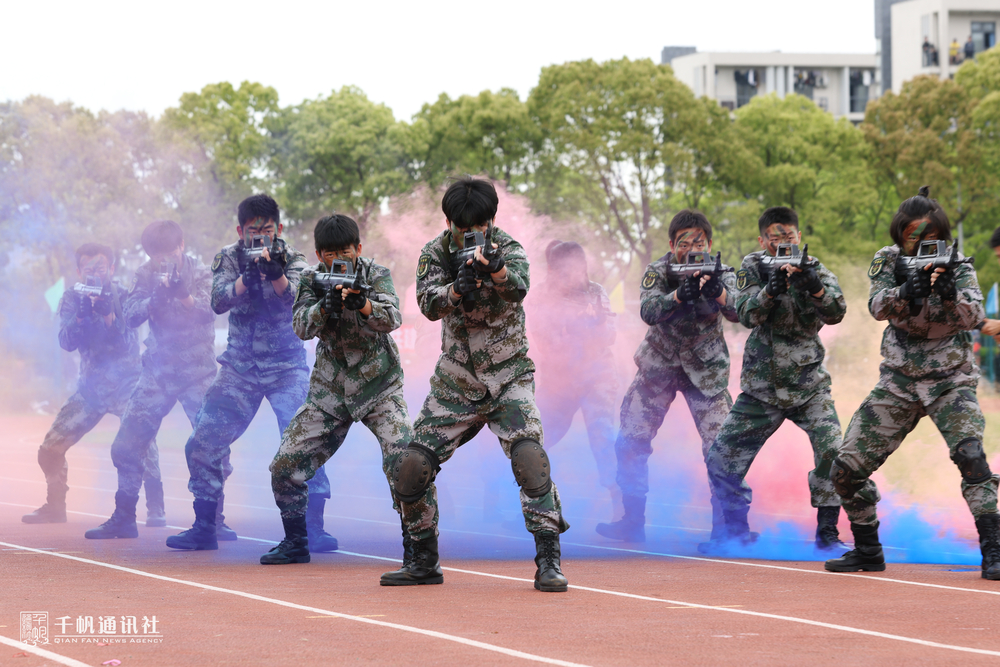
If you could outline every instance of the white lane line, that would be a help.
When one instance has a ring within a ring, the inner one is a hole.
[[[34,654],[68,667],[92,667],[86,663],[34,646],[26,644],[20,641],[11,639],[5,636],[0,635],[0,643],[4,644],[23,651]]]
[[[527,653],[457,636],[426,629],[341,613],[254,594],[156,574],[140,570],[79,557],[56,553],[10,543],[0,542],[0,546],[4,546],[56,557],[154,579],[236,596],[248,599],[340,618],[382,627],[423,635],[530,661],[567,667],[589,667],[580,664]],[[73,661],[73,666],[84,664]]]

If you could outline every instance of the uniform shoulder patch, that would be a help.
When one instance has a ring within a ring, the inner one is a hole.
[[[429,254],[424,253],[420,257],[418,261],[418,265],[416,275],[418,279],[422,279],[428,274],[429,270],[429,264],[431,258]]]
[[[644,289],[648,289],[652,288],[655,284],[658,275],[654,270],[650,270],[645,273],[641,285]]]
[[[885,264],[885,256],[878,256],[874,258],[868,272],[869,277],[874,278],[880,274]]]
[[[138,274],[134,275],[129,289],[129,293],[131,293],[136,289],[138,282]]]
[[[737,280],[736,285],[737,289],[741,290],[745,289],[748,285],[749,281],[749,271],[746,269],[741,269],[736,273]]]
[[[211,271],[216,272],[220,268],[222,261],[223,257],[223,253],[219,252],[215,257],[211,266]]]

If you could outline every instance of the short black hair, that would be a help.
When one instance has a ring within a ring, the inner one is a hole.
[[[799,222],[797,214],[792,208],[781,206],[767,208],[762,214],[758,221],[759,232],[762,237],[767,228],[774,224],[782,224],[793,225],[798,231],[799,227]]]
[[[94,243],[85,243],[76,249],[75,254],[78,269],[83,257],[93,257],[98,255],[102,255],[107,258],[110,266],[116,264],[116,252],[110,247],[102,244]]]
[[[669,225],[668,232],[671,243],[676,240],[676,236],[682,229],[697,228],[703,230],[706,234],[707,240],[712,240],[712,226],[705,215],[697,211],[686,209],[677,213],[672,219]]]
[[[1000,246],[1000,227],[998,227],[992,234],[989,241],[990,248],[995,248]]]
[[[149,224],[144,230],[141,237],[142,246],[147,255],[151,256],[158,253],[168,253],[180,247],[183,242],[183,232],[177,223],[170,220],[161,220]]]
[[[903,236],[908,225],[916,220],[927,219],[930,224],[922,236],[937,230],[938,239],[950,241],[951,237],[950,221],[943,209],[936,200],[930,198],[930,187],[925,185],[918,190],[918,194],[903,201],[900,205],[890,224],[890,235],[895,244],[902,248],[904,244]]]
[[[442,210],[448,220],[460,229],[466,229],[483,224],[495,218],[498,206],[498,195],[492,183],[485,180],[468,177],[456,181],[448,188],[442,199]]]
[[[582,265],[586,270],[587,266],[587,261],[585,252],[582,246],[578,243],[571,241],[562,241],[557,239],[550,242],[546,248],[545,255],[548,268],[552,269],[565,264],[577,264]]]
[[[314,229],[314,235],[315,247],[318,252],[329,251],[334,251],[347,246],[356,246],[360,244],[360,237],[359,228],[355,220],[345,215],[335,213],[319,220]]]
[[[256,194],[245,199],[238,205],[238,222],[240,227],[245,226],[248,222],[258,218],[262,218],[266,220],[273,220],[276,226],[280,221],[280,211],[277,203],[273,198],[266,194]]]

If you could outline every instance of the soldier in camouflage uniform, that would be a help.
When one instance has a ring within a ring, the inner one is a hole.
[[[285,531],[285,540],[260,558],[262,564],[308,563],[310,559],[306,514],[307,502],[307,483],[343,443],[353,422],[362,422],[377,437],[383,454],[383,470],[389,480],[391,464],[414,437],[403,393],[403,376],[398,349],[389,333],[402,324],[399,302],[389,270],[361,257],[362,248],[357,223],[347,216],[336,214],[319,220],[314,231],[318,265],[302,272],[294,307],[294,329],[302,341],[318,337],[315,367],[311,377],[308,397],[286,428],[280,446],[270,466],[273,490]],[[320,282],[330,272],[335,260],[349,262],[361,282],[360,289],[328,288]]]
[[[535,356],[539,381],[536,396],[548,449],[560,442],[569,430],[576,412],[581,411],[585,423],[590,447],[596,463],[600,482],[609,492],[616,513],[621,504],[621,494],[615,481],[614,442],[615,433],[614,418],[618,380],[611,348],[616,339],[615,318],[607,293],[601,285],[590,280],[585,252],[578,243],[553,240],[546,249],[547,272],[545,280],[526,305],[531,340],[537,349]]]
[[[561,572],[559,534],[569,527],[562,517],[560,500],[543,447],[542,425],[534,400],[533,362],[527,355],[523,301],[529,288],[529,266],[523,247],[510,236],[493,225],[499,199],[491,182],[469,178],[455,182],[445,193],[441,205],[449,228],[423,248],[417,266],[417,298],[422,313],[432,321],[442,320],[442,353],[431,381],[431,390],[414,425],[415,438],[393,465],[393,487],[411,543],[404,540],[404,564],[400,570],[382,574],[381,585],[437,584],[443,581],[438,554],[438,509],[434,478],[442,463],[486,426],[497,435],[521,488],[520,500],[527,530],[534,535],[536,546],[536,590],[565,591],[568,583]],[[466,234],[484,234],[475,246],[466,243]]]
[[[194,496],[195,523],[191,529],[167,538],[167,547],[192,550],[217,549],[222,517],[218,516],[226,478],[231,471],[228,461],[231,445],[244,433],[265,397],[276,414],[280,433],[306,398],[309,374],[302,342],[292,328],[292,307],[302,270],[307,267],[304,256],[279,239],[282,229],[278,205],[271,197],[261,194],[247,198],[238,206],[239,242],[226,246],[213,259],[211,305],[216,314],[229,313],[229,337],[226,351],[217,358],[222,366],[208,390],[185,451],[190,477],[188,488]],[[310,495],[324,500],[330,497],[329,481],[321,468],[309,483]],[[336,550],[336,540],[321,530],[312,542],[315,551]],[[261,237],[262,247],[255,247],[254,237]]]
[[[702,452],[705,457],[732,405],[728,390],[729,354],[723,335],[722,318],[737,322],[735,306],[735,279],[731,270],[723,266],[721,274],[682,276],[670,267],[685,264],[689,253],[712,251],[712,226],[702,213],[686,210],[673,217],[668,230],[671,253],[647,266],[641,286],[641,317],[650,327],[634,356],[638,371],[621,405],[621,426],[615,448],[617,456],[617,481],[622,490],[625,513],[621,521],[597,525],[597,533],[610,538],[633,542],[644,542],[645,504],[649,486],[648,459],[652,451],[651,442],[658,431],[678,391],[684,395],[702,440]],[[713,500],[713,523],[720,523],[718,503]]]
[[[108,413],[121,417],[140,371],[138,335],[127,323],[122,310],[123,289],[113,278],[115,270],[115,253],[110,247],[89,242],[76,250],[77,267],[81,280],[96,279],[106,288],[101,295],[96,297],[70,290],[63,293],[58,309],[60,321],[59,345],[68,352],[80,350],[80,373],[76,391],[61,408],[38,451],[38,462],[46,478],[48,498],[43,506],[21,518],[24,523],[66,523],[66,496],[68,489],[68,466],[65,453],[94,427]],[[156,440],[148,442],[147,455],[139,465],[140,484],[145,483],[147,506],[147,526],[165,525],[162,484],[160,478]]]
[[[110,519],[100,526],[85,533],[87,539],[136,538],[135,506],[142,474],[142,462],[147,453],[147,443],[156,435],[163,419],[179,400],[192,424],[201,404],[204,393],[215,373],[213,354],[214,334],[214,316],[209,305],[210,273],[201,262],[185,254],[183,232],[174,221],[158,221],[147,226],[142,235],[142,245],[150,260],[138,268],[124,305],[125,321],[135,329],[149,321],[149,331],[142,359],[142,372],[132,392],[119,430],[111,447],[112,460],[118,470],[118,489],[115,497],[116,507]]]
[[[801,239],[796,212],[783,206],[767,209],[759,219],[761,250],[745,257],[737,277],[736,309],[741,323],[753,329],[745,346],[741,379],[741,392],[709,451],[707,461],[711,489],[722,509],[725,528],[713,527],[713,540],[698,547],[705,553],[724,548],[730,540],[744,544],[756,538],[749,530],[747,518],[752,492],[744,479],[757,453],[787,418],[808,433],[813,450],[815,467],[808,475],[811,500],[817,511],[816,546],[822,550],[842,546],[837,528],[840,500],[829,478],[830,467],[841,443],[841,428],[830,392],[831,380],[823,365],[825,350],[817,333],[824,325],[840,323],[846,312],[846,304],[835,275],[812,258],[804,269],[788,264],[763,271],[765,256],[776,256],[779,244],[799,244]]]
[[[903,202],[889,229],[895,244],[877,252],[868,273],[871,279],[869,310],[876,320],[889,322],[883,337],[879,381],[852,418],[832,470],[832,480],[849,517],[856,547],[840,558],[826,561],[827,571],[885,571],[885,560],[879,540],[876,507],[881,495],[870,477],[886,460],[923,416],[929,416],[938,428],[961,475],[961,489],[978,529],[982,554],[982,578],[1000,580],[1000,517],[997,506],[998,475],[991,472],[982,444],[985,421],[976,397],[979,372],[969,332],[984,322],[985,314],[975,270],[957,254],[948,266],[935,268],[922,262],[907,270],[904,259],[916,256],[921,241],[950,241],[949,218],[924,186],[918,195]]]

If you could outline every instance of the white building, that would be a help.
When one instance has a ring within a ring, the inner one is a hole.
[[[951,78],[965,57],[965,45],[971,36],[973,52],[978,53],[996,45],[997,27],[1000,22],[1000,0],[898,0],[890,6],[891,26],[891,75],[886,77],[885,87],[898,93],[905,81],[922,74],[931,74]],[[955,46],[959,56],[951,57]]]
[[[877,63],[876,54],[815,54],[698,52],[673,57],[669,62],[676,77],[690,87],[698,97],[703,95],[716,100],[724,107],[734,109],[748,103],[755,95],[775,92],[780,98],[793,91],[814,100],[818,106],[831,112],[836,117],[846,117],[854,123],[863,120],[865,107],[869,99],[879,95],[875,77]]]

